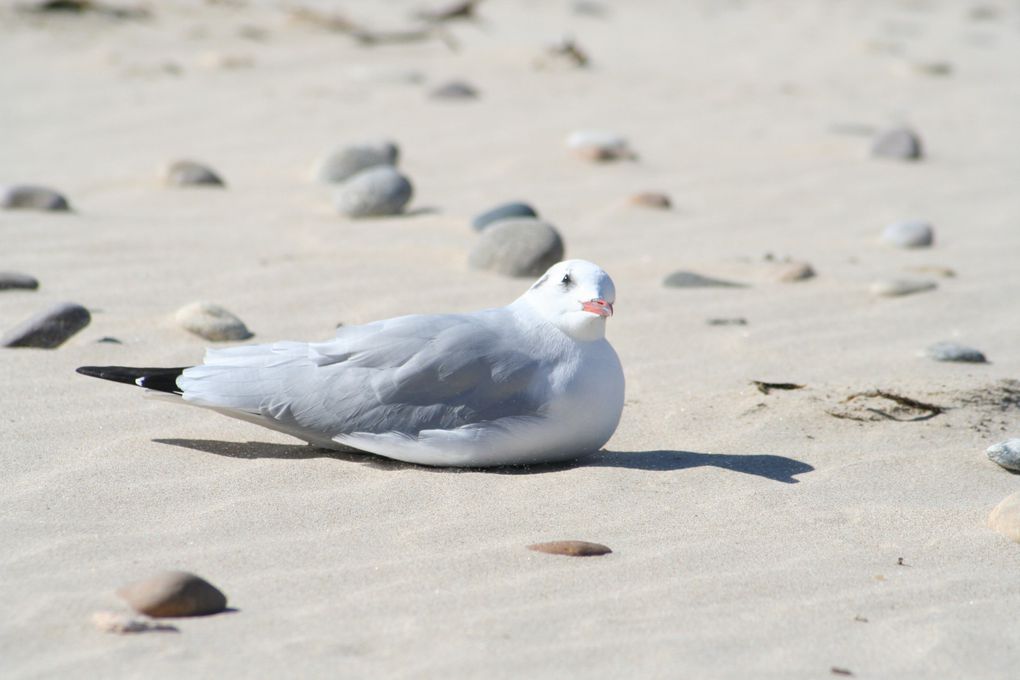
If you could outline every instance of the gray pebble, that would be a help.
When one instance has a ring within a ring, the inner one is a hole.
[[[914,248],[932,246],[934,238],[933,230],[930,224],[919,220],[907,220],[889,224],[882,232],[881,239],[884,243],[901,248]]]
[[[176,322],[185,329],[199,336],[212,341],[235,341],[249,339],[253,334],[239,318],[221,306],[216,304],[205,302],[195,302],[179,308],[175,315]]]
[[[977,363],[986,363],[987,359],[983,353],[976,349],[952,342],[938,342],[926,348],[925,352],[927,356],[938,361]]]
[[[50,349],[58,347],[90,323],[91,315],[86,308],[76,303],[66,302],[57,305],[28,319],[6,333],[0,341],[0,347],[26,347]]]
[[[462,81],[451,81],[435,88],[430,92],[429,97],[436,99],[442,99],[461,100],[476,99],[479,95],[478,91],[471,85]]]
[[[990,459],[1001,466],[1012,471],[1020,472],[1020,438],[1013,438],[989,447],[986,452]]]
[[[395,169],[388,166],[379,166],[361,172],[353,176],[339,188],[335,196],[336,209],[344,215],[355,218],[401,214],[413,195],[413,187],[409,180]]]
[[[226,608],[227,598],[219,589],[195,574],[182,571],[167,571],[154,576],[122,587],[116,592],[133,608],[139,612],[155,618],[168,617],[201,616],[221,612]]]
[[[920,160],[923,156],[923,150],[921,141],[917,134],[908,128],[894,128],[881,133],[875,138],[872,147],[872,155],[878,157],[902,160]]]
[[[0,207],[11,210],[70,211],[70,204],[63,195],[56,191],[46,187],[27,185],[16,185],[0,188]]]
[[[870,287],[870,292],[875,295],[885,297],[895,297],[908,295],[933,290],[937,287],[937,283],[930,281],[907,280],[899,279],[893,279],[891,280],[882,280],[874,282]]]
[[[167,168],[165,180],[167,185],[174,186],[214,186],[221,187],[225,184],[219,175],[206,165],[190,160],[180,160],[173,163]]]
[[[398,163],[399,151],[397,145],[389,141],[350,145],[333,152],[321,160],[314,171],[314,176],[317,181],[327,183],[342,182],[364,170],[378,166],[394,166]]]
[[[734,318],[711,318],[707,320],[708,325],[715,326],[744,326],[748,325],[747,319],[740,317],[736,317]]]
[[[745,284],[707,277],[693,272],[680,270],[672,273],[664,279],[663,285],[667,287],[678,288],[695,288],[720,287],[739,288],[746,287]]]
[[[503,220],[515,218],[537,218],[538,214],[536,210],[528,204],[521,202],[509,202],[497,206],[487,211],[476,216],[472,222],[472,227],[477,231],[481,231],[491,224]]]
[[[482,232],[469,256],[469,264],[472,268],[492,271],[509,276],[520,277],[539,275],[555,263],[563,259],[564,245],[561,237],[554,227],[537,219],[504,220],[490,226]]]
[[[0,272],[0,290],[17,289],[35,290],[39,287],[39,283],[36,278],[26,274],[15,272]]]

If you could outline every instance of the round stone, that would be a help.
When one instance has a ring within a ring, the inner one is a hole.
[[[1013,438],[989,447],[986,451],[987,456],[993,461],[1003,467],[1012,471],[1020,472],[1020,438]]]
[[[983,353],[976,349],[953,342],[939,342],[929,346],[925,352],[927,356],[938,361],[974,363],[986,363],[987,359]]]
[[[903,296],[933,290],[937,287],[937,283],[930,281],[925,281],[895,279],[891,280],[882,280],[874,282],[870,287],[870,292],[875,295],[885,297],[892,297]]]
[[[68,211],[70,207],[69,203],[63,195],[56,191],[47,187],[28,185],[16,185],[0,188],[0,207],[10,210]]]
[[[511,219],[492,224],[482,232],[469,256],[469,264],[472,268],[492,271],[512,277],[538,276],[555,263],[563,259],[565,246],[555,227],[536,219]]]
[[[875,138],[872,148],[872,155],[877,157],[908,161],[919,160],[923,157],[922,143],[918,135],[913,131],[907,128],[894,128],[881,133]]]
[[[362,171],[379,166],[396,166],[399,156],[399,148],[393,142],[387,141],[350,145],[333,152],[319,161],[313,172],[314,178],[318,181],[326,183],[342,182]]]
[[[182,571],[167,571],[149,578],[126,585],[118,590],[117,594],[137,611],[155,618],[197,616],[219,613],[226,608],[227,598],[219,589],[195,574]]]
[[[612,551],[609,547],[601,544],[586,541],[574,540],[563,540],[533,544],[526,547],[530,550],[558,555],[575,556],[598,556],[611,553]]]
[[[609,161],[623,159],[636,159],[636,155],[629,147],[627,140],[618,134],[609,131],[589,130],[579,130],[570,134],[565,142],[570,151],[580,158],[591,161]]]
[[[815,277],[816,273],[812,266],[807,262],[793,261],[775,263],[773,275],[776,281],[787,283],[807,280]]]
[[[669,210],[672,206],[672,202],[667,194],[655,192],[642,192],[629,196],[628,203],[634,206],[660,210]]]
[[[724,287],[733,288],[746,287],[745,284],[708,277],[694,272],[681,270],[672,273],[664,279],[663,284],[666,287],[679,288],[714,288]]]
[[[380,166],[365,170],[353,176],[339,188],[335,198],[336,208],[340,213],[353,218],[394,215],[401,214],[414,193],[411,182],[394,168],[387,166]]]
[[[990,528],[1016,542],[1020,542],[1020,491],[1009,495],[993,509],[988,518],[988,524]]]
[[[887,226],[881,234],[881,240],[886,244],[902,248],[912,248],[927,247],[933,245],[934,235],[931,225],[923,221],[917,220],[908,220],[893,223]]]
[[[476,216],[472,222],[472,227],[477,231],[481,231],[491,224],[499,221],[516,218],[537,218],[538,214],[536,210],[528,204],[521,202],[509,202],[497,206],[487,211]]]
[[[169,165],[166,171],[165,182],[171,186],[212,186],[221,187],[225,184],[218,174],[206,165],[190,160],[179,160]]]
[[[6,333],[0,341],[0,346],[15,348],[35,348],[52,349],[59,346],[90,323],[91,316],[88,310],[80,304],[69,302],[58,304],[26,320]]]
[[[175,313],[176,322],[185,329],[201,337],[211,341],[235,341],[249,339],[253,334],[237,316],[221,306],[213,303],[199,301],[183,306]]]
[[[39,283],[36,278],[26,274],[15,272],[0,272],[0,290],[18,289],[35,290],[39,288]]]
[[[451,81],[435,88],[430,92],[429,97],[437,99],[462,100],[476,99],[479,95],[478,90],[466,82],[460,81]]]

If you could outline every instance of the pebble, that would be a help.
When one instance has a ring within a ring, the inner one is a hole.
[[[362,171],[355,175],[342,185],[335,196],[335,204],[338,211],[346,216],[355,218],[401,214],[413,195],[413,188],[411,182],[394,168],[387,166],[380,166]]]
[[[476,99],[479,95],[478,91],[474,87],[467,83],[462,81],[452,81],[434,88],[429,94],[430,97],[436,99],[463,100]]]
[[[185,329],[201,337],[211,341],[235,341],[249,339],[253,334],[239,318],[229,311],[221,306],[213,303],[199,301],[184,306],[177,310],[175,317],[177,323]]]
[[[3,209],[14,210],[65,211],[70,211],[70,204],[63,195],[56,191],[47,187],[28,185],[14,185],[0,188],[0,205]]]
[[[672,206],[672,202],[667,194],[655,192],[642,192],[629,196],[628,203],[634,206],[662,210],[669,210]]]
[[[976,349],[952,342],[939,342],[929,346],[925,352],[927,356],[938,361],[977,363],[986,363],[987,359],[983,353]]]
[[[708,325],[715,326],[745,326],[749,324],[746,318],[738,317],[733,318],[711,318],[707,320]]]
[[[97,629],[103,632],[117,634],[126,634],[156,631],[173,632],[179,630],[175,627],[165,624],[156,623],[147,618],[134,616],[121,612],[103,611],[93,613],[92,622]]]
[[[923,265],[914,267],[910,270],[918,273],[935,275],[945,278],[952,278],[956,277],[956,271],[951,268],[937,265]]]
[[[515,218],[537,218],[539,213],[531,206],[522,202],[509,202],[497,206],[478,215],[472,221],[472,227],[477,231],[481,231],[491,224],[500,221]]]
[[[693,272],[681,270],[674,272],[666,277],[663,282],[663,286],[675,288],[699,288],[722,287],[739,288],[746,287],[746,284],[707,277]]]
[[[157,618],[207,615],[221,612],[226,608],[227,600],[226,596],[214,586],[197,575],[182,571],[166,571],[149,578],[129,584],[117,590],[117,594],[138,612]]]
[[[992,510],[988,518],[988,527],[1016,542],[1020,542],[1020,492],[1016,492],[1007,497]]]
[[[0,290],[18,289],[35,290],[39,288],[39,283],[36,278],[26,274],[15,272],[0,272]]]
[[[351,145],[337,150],[320,160],[313,172],[314,178],[318,181],[326,183],[342,182],[362,171],[379,166],[396,166],[399,156],[399,148],[395,143],[384,140],[382,141]]]
[[[794,282],[806,280],[815,277],[816,273],[812,266],[808,262],[790,261],[776,264],[773,276],[778,282]]]
[[[555,263],[563,259],[564,245],[561,236],[553,226],[536,219],[512,219],[501,221],[485,229],[481,234],[469,256],[469,264],[472,268],[492,271],[512,277],[538,276]]]
[[[577,540],[563,540],[533,544],[526,547],[530,550],[552,554],[571,556],[598,556],[613,553],[609,547],[602,544]]]
[[[986,452],[990,460],[1011,471],[1020,472],[1020,438],[1013,438],[989,447]]]
[[[0,341],[0,347],[27,347],[49,349],[58,347],[90,323],[91,315],[86,308],[76,303],[67,302],[56,305],[28,319],[6,333]]]
[[[606,131],[586,130],[579,130],[570,134],[566,140],[566,144],[573,154],[585,160],[598,162],[625,159],[633,160],[637,158],[636,154],[630,149],[627,140],[615,133]]]
[[[878,157],[902,160],[920,160],[923,156],[922,144],[918,134],[907,128],[894,128],[881,133],[875,138],[872,148],[872,155]]]
[[[219,175],[206,165],[190,160],[179,160],[169,165],[165,174],[165,181],[167,185],[174,186],[224,186],[224,182]]]
[[[882,231],[881,240],[886,244],[901,248],[915,248],[932,246],[934,239],[934,235],[932,227],[929,223],[918,220],[907,220],[890,224]]]
[[[936,283],[932,281],[909,280],[897,279],[882,280],[872,283],[869,289],[872,294],[884,297],[892,297],[903,296],[933,290],[937,287]]]

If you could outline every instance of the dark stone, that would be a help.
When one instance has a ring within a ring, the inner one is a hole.
[[[226,185],[219,175],[206,165],[190,160],[180,160],[171,164],[167,170],[166,183],[172,186],[210,186],[221,187]]]
[[[13,348],[24,347],[51,349],[59,346],[90,323],[91,315],[87,309],[76,303],[64,302],[28,319],[6,333],[0,341],[0,346]]]
[[[554,227],[538,219],[523,218],[501,221],[490,226],[482,232],[469,256],[469,264],[472,268],[492,271],[509,276],[518,277],[538,276],[551,266],[563,259],[564,245],[561,237]]]
[[[39,288],[39,283],[37,279],[29,275],[16,272],[0,272],[0,290],[18,289],[35,290]]]
[[[559,555],[574,556],[598,556],[611,553],[612,551],[609,547],[601,544],[584,541],[574,540],[564,540],[534,544],[527,546],[529,550]]]
[[[987,359],[983,353],[976,349],[952,342],[939,342],[929,346],[926,350],[927,356],[938,361],[973,363],[986,363]]]
[[[472,222],[472,227],[477,231],[481,231],[491,224],[503,220],[514,218],[538,218],[538,213],[529,205],[522,202],[509,202],[497,206],[475,217]]]
[[[147,579],[130,584],[121,588],[116,592],[133,608],[139,612],[155,618],[170,617],[199,616],[218,613],[226,608],[227,598],[219,589],[195,574],[181,571],[167,571]]]
[[[69,203],[63,195],[56,191],[46,187],[27,185],[16,185],[3,188],[3,197],[0,201],[0,207],[10,210],[68,211],[70,207]]]
[[[910,129],[904,128],[895,128],[879,134],[873,142],[872,155],[878,157],[911,161],[920,160],[923,156],[923,150],[921,141],[918,135]]]
[[[664,279],[663,285],[667,287],[682,288],[717,288],[721,287],[728,288],[740,288],[747,287],[746,284],[711,278],[692,272],[680,270],[671,274]]]
[[[451,81],[431,90],[429,97],[439,99],[450,99],[459,100],[476,99],[479,95],[478,91],[471,85],[461,81]]]

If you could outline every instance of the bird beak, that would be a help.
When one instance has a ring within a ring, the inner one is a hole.
[[[582,310],[595,314],[602,317],[609,317],[613,315],[613,305],[605,300],[600,298],[596,298],[591,300],[581,302]]]

